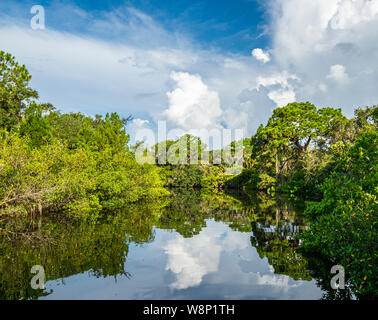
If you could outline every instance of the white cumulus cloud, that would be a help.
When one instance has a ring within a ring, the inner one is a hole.
[[[176,235],[176,237],[172,239],[165,245],[164,250],[167,256],[167,261],[166,270],[170,270],[175,276],[175,281],[170,284],[170,288],[175,289],[185,289],[200,285],[206,275],[218,272],[220,264],[220,258],[223,253],[233,253],[250,247],[249,237],[237,232],[232,231],[228,226],[215,223],[209,223],[207,227],[202,230],[200,234],[196,235],[192,238],[184,238],[180,235]]]
[[[157,120],[169,119],[170,123],[185,130],[219,127],[248,127],[247,135],[253,134],[260,123],[265,123],[273,108],[294,101],[310,101],[318,106],[341,107],[347,116],[352,116],[354,107],[377,104],[378,99],[378,0],[271,0],[266,7],[266,13],[270,14],[269,25],[269,52],[256,48],[250,56],[250,52],[233,54],[212,48],[202,49],[194,39],[168,29],[143,12],[125,6],[110,12],[99,12],[94,15],[84,11],[78,13],[66,4],[50,8],[49,21],[66,19],[67,14],[76,13],[70,17],[70,24],[80,28],[80,34],[74,28],[63,31],[49,27],[36,33],[20,16],[8,17],[0,10],[0,37],[1,49],[12,53],[21,64],[25,64],[33,76],[32,86],[40,92],[41,101],[48,101],[64,112],[79,111],[89,114],[104,113],[111,110],[126,116],[151,119],[151,123],[143,125],[155,128]],[[9,12],[22,12],[22,5],[13,2],[6,5],[16,7]]]
[[[376,71],[378,67],[378,0],[321,0],[313,1],[291,0],[277,0],[272,2],[271,10],[272,18],[271,28],[273,41],[270,52],[276,69],[287,70],[301,78],[301,82],[292,84],[298,101],[310,101],[320,107],[329,106],[336,107],[341,106],[346,116],[352,116],[354,107],[377,104],[378,94],[376,88],[378,84]],[[326,77],[328,83],[322,83]]]
[[[332,79],[338,82],[344,82],[348,81],[349,78],[347,72],[346,74],[346,70],[345,66],[337,64],[338,65],[332,65],[330,68],[329,75],[328,73],[327,78]]]
[[[165,248],[165,252],[168,256],[168,260],[166,270],[171,270],[176,276],[176,281],[169,286],[174,289],[184,289],[198,285],[202,282],[202,278],[209,273],[218,271],[220,253],[222,249],[220,245],[216,244],[216,240],[212,234],[208,235],[207,236],[206,231],[190,239],[185,239],[179,235],[173,240],[169,242]]]
[[[336,12],[332,18],[330,24],[333,29],[345,29],[350,28],[361,23],[368,22],[372,20],[377,18],[378,12],[378,1],[374,0],[346,0],[340,1]]]
[[[173,91],[167,92],[169,108],[164,111],[166,117],[175,124],[185,129],[194,129],[213,128],[219,126],[217,122],[222,113],[219,96],[217,92],[210,90],[206,84],[202,80],[201,76],[196,74],[192,74],[185,72],[172,72],[171,77],[176,83],[176,87]]]
[[[279,89],[277,90],[269,91],[268,96],[271,100],[275,102],[277,107],[283,107],[287,105],[289,103],[295,102],[296,101],[296,97],[295,92],[291,89]]]
[[[296,102],[296,96],[292,82],[293,80],[297,81],[301,81],[297,76],[293,74],[289,74],[288,72],[282,72],[284,73],[275,74],[265,77],[257,77],[257,85],[256,90],[259,90],[261,86],[267,88],[272,87],[275,89],[269,89],[268,96],[276,105],[278,107],[282,107],[292,102]]]
[[[252,50],[252,55],[259,61],[266,63],[270,61],[270,56],[268,52],[264,52],[261,48],[256,48]]]
[[[143,127],[145,125],[151,123],[147,120],[145,120],[137,118],[135,119],[133,119],[132,124],[133,125],[136,127]]]

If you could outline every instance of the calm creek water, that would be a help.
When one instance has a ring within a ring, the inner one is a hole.
[[[55,217],[45,217],[26,221],[15,227],[21,230],[33,230],[20,240],[3,237],[0,243],[0,299],[309,299],[334,298],[336,293],[328,286],[332,275],[314,258],[303,257],[298,249],[299,243],[293,236],[309,227],[302,215],[297,213],[284,203],[254,203],[236,196],[206,196],[197,191],[175,191],[169,204],[153,204],[135,205],[116,215],[108,217],[96,225],[80,224],[60,220]],[[46,273],[46,290],[33,290],[29,282],[33,276],[29,271],[34,264],[43,266]]]

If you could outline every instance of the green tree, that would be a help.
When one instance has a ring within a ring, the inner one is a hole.
[[[47,119],[43,116],[43,112],[51,110],[53,108],[51,104],[38,104],[33,101],[30,106],[26,108],[24,114],[25,118],[23,119],[21,123],[19,132],[21,136],[26,136],[30,137],[29,142],[32,147],[38,147],[47,142],[52,138],[52,134],[51,127]]]
[[[79,134],[86,124],[93,126],[95,121],[90,117],[85,116],[84,114],[78,113],[71,113],[63,114],[58,111],[53,111],[46,115],[46,118],[50,125],[54,136],[66,143],[68,148],[73,150],[79,148],[80,144],[80,136]]]
[[[284,107],[275,109],[266,126],[260,126],[253,140],[254,150],[258,152],[265,158],[271,159],[274,157],[276,178],[280,177],[283,171],[287,171],[304,158],[309,149],[311,143],[317,143],[319,139],[326,140],[331,140],[334,130],[345,118],[342,114],[341,109],[323,108],[318,110],[313,104],[308,102],[304,103],[291,103]]]
[[[168,140],[155,144],[152,148],[155,153],[155,158],[156,164],[162,168],[162,174],[164,177],[167,186],[174,187],[186,188],[201,187],[203,172],[200,164],[202,159],[202,155],[206,145],[198,137],[188,134],[186,134],[176,140]]]
[[[110,114],[106,114],[105,119],[99,116],[89,121],[84,121],[83,128],[78,132],[79,136],[80,146],[98,152],[110,148],[113,155],[120,152],[128,151],[129,136],[126,132],[126,126],[131,117],[121,119],[117,113],[112,113]]]
[[[31,76],[24,65],[19,65],[11,54],[0,51],[0,128],[9,130],[15,127],[20,121],[22,117],[21,113],[27,106],[31,99],[37,99],[39,94],[28,86],[31,79]]]
[[[378,134],[377,130],[365,132],[352,147],[340,142],[333,147],[335,164],[333,170],[320,187],[323,193],[323,199],[319,202],[310,203],[306,212],[312,220],[311,229],[301,236],[304,240],[303,247],[307,252],[318,252],[333,262],[342,265],[348,273],[349,278],[353,286],[353,291],[360,296],[377,296],[378,292],[376,287],[377,279],[377,225],[378,212],[377,208],[378,176],[377,172],[378,156]]]
[[[356,109],[354,113],[355,116],[353,120],[354,127],[355,131],[355,136],[361,135],[363,133],[367,131],[373,130],[377,127],[378,121],[378,106],[372,106],[374,107],[370,107],[360,108]]]

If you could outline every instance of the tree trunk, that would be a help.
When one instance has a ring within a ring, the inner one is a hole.
[[[278,152],[276,152],[276,177],[278,183],[278,181],[280,168],[278,156]]]

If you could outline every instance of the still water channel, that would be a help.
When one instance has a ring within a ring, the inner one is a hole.
[[[205,195],[197,191],[175,191],[167,202],[135,205],[115,215],[109,215],[102,221],[96,224],[79,224],[53,216],[24,221],[15,226],[25,233],[24,237],[16,240],[11,237],[3,237],[0,243],[0,299],[333,299],[337,294],[329,286],[330,274],[328,268],[314,257],[304,257],[299,250],[300,244],[295,235],[307,229],[308,224],[302,215],[283,202],[254,202],[238,195]],[[33,290],[29,282],[33,276],[29,271],[33,265],[42,265],[46,274],[45,290]]]

